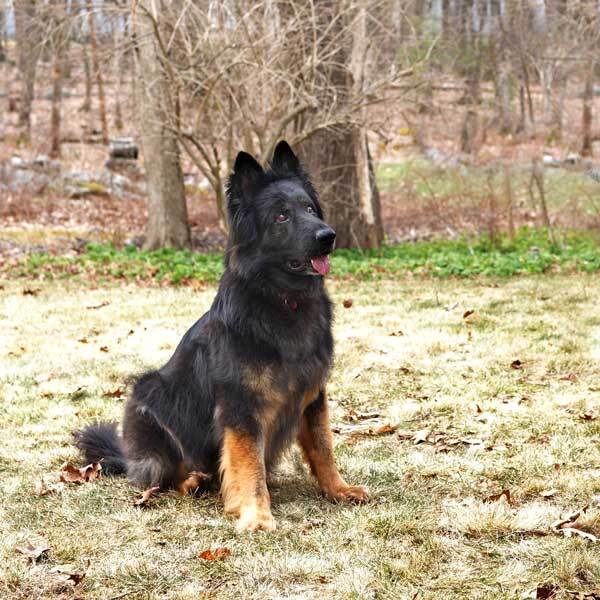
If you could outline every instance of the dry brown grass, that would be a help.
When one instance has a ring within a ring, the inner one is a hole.
[[[401,281],[331,285],[336,307],[337,362],[330,385],[337,460],[348,480],[369,485],[375,496],[370,505],[336,506],[319,497],[295,450],[281,464],[272,507],[280,529],[274,534],[238,535],[213,494],[195,499],[162,494],[145,511],[131,506],[136,492],[122,479],[105,478],[79,486],[67,486],[41,498],[33,491],[41,479],[54,486],[63,461],[79,462],[69,431],[96,419],[119,419],[124,400],[103,395],[124,387],[130,375],[167,360],[183,332],[210,303],[215,290],[141,288],[128,286],[94,289],[67,282],[50,284],[6,282],[0,292],[0,558],[0,595],[4,598],[420,598],[518,599],[545,582],[559,586],[557,598],[570,597],[565,590],[600,590],[599,543],[551,532],[551,523],[589,503],[580,526],[600,537],[600,418],[585,420],[582,413],[599,414],[600,370],[600,280],[594,276],[546,277],[500,281]],[[24,542],[46,540],[51,550],[32,567],[13,549]],[[68,564],[86,577],[74,588],[61,582],[52,567]],[[380,436],[354,435],[359,429],[398,424],[396,433]],[[232,554],[219,561],[200,560],[198,552],[227,546]],[[351,421],[351,413],[380,413],[374,421]],[[505,489],[510,490],[510,502],[485,500]],[[37,295],[23,295],[23,288],[38,289]],[[341,307],[346,298],[353,298],[352,308]],[[523,368],[510,368],[518,358]]]

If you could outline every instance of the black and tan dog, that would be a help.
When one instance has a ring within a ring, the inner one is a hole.
[[[366,501],[368,492],[362,487],[348,485],[339,474],[334,462],[325,387],[332,361],[333,343],[331,330],[332,308],[322,280],[329,270],[329,254],[334,247],[335,233],[324,221],[315,190],[287,142],[279,142],[266,172],[248,153],[239,153],[227,188],[230,231],[224,273],[211,309],[191,327],[166,365],[139,378],[125,409],[121,439],[114,424],[95,424],[76,434],[77,444],[91,463],[102,459],[105,473],[126,473],[132,483],[142,487],[157,486],[189,492],[202,485],[205,473],[220,484],[226,513],[239,516],[238,530],[275,530],[266,478],[280,455],[296,438],[323,493],[333,501]]]

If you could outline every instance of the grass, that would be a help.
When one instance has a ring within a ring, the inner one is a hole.
[[[369,281],[334,280],[329,283],[336,310],[336,363],[330,384],[337,461],[348,481],[369,485],[375,498],[366,506],[333,505],[320,498],[295,449],[282,461],[273,492],[273,511],[279,527],[275,534],[238,535],[214,494],[194,499],[162,494],[146,511],[132,507],[135,491],[122,479],[105,478],[79,486],[56,485],[62,462],[80,463],[69,434],[73,429],[97,419],[119,419],[124,399],[105,395],[127,387],[131,374],[165,362],[188,326],[210,305],[215,288],[139,287],[125,281],[100,288],[77,281],[6,281],[0,291],[0,566],[0,597],[13,599],[62,597],[94,599],[291,598],[519,599],[542,584],[558,585],[557,598],[570,598],[565,590],[600,591],[598,544],[552,533],[548,527],[557,519],[588,504],[587,530],[600,536],[600,420],[580,417],[600,404],[600,281],[596,275],[581,273],[510,278],[440,279],[401,278]],[[383,436],[352,435],[370,422],[352,422],[352,413],[379,412],[372,425],[398,424],[398,432]],[[42,540],[51,547],[45,558],[29,566],[13,547]],[[59,582],[51,569],[66,564],[87,576],[74,589]],[[227,546],[232,554],[221,561],[202,561],[198,552]],[[40,497],[33,490],[41,479],[60,488],[56,493]],[[505,489],[510,490],[511,503],[484,501]],[[343,308],[342,301],[352,298],[352,308]],[[517,358],[523,366],[510,368]]]
[[[485,238],[454,240],[439,240],[390,246],[371,251],[337,250],[332,257],[333,277],[368,281],[411,273],[442,278],[453,277],[470,277],[475,275],[506,276],[547,272],[553,270],[592,272],[600,270],[600,241],[595,233],[579,232],[558,232],[558,243],[552,243],[545,231],[521,229],[513,242],[503,237],[493,244]],[[12,276],[45,279],[81,277],[87,280],[94,278],[100,281],[120,279],[181,284],[217,282],[222,272],[222,254],[204,254],[166,249],[151,252],[141,251],[132,246],[118,249],[109,244],[90,244],[84,253],[72,256],[58,256],[47,254],[32,254],[16,263],[6,263],[0,272]]]

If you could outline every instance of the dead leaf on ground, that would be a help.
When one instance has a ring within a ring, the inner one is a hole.
[[[415,445],[427,442],[429,437],[431,434],[431,430],[427,429],[423,429],[416,432],[413,436],[413,441]]]
[[[88,339],[86,337],[82,337],[77,340],[79,343],[86,344],[88,343]]]
[[[476,410],[477,414],[481,414],[483,411],[481,407],[479,406],[481,405],[476,404]]]
[[[580,537],[588,540],[594,543],[599,541],[598,537],[592,534],[577,528],[573,527],[562,527],[559,531],[563,533],[567,537]]]
[[[50,569],[50,573],[54,574],[56,582],[66,586],[76,586],[82,581],[86,574],[78,571],[73,565],[66,564],[64,565],[59,565]]]
[[[159,486],[154,486],[145,490],[134,500],[133,505],[138,507],[145,508],[149,507],[149,500],[156,495],[160,488]]]
[[[27,295],[36,296],[40,293],[41,289],[37,288],[24,288],[22,292],[23,295]]]
[[[35,485],[35,495],[41,497],[47,496],[56,493],[58,490],[54,487],[48,487],[45,482],[43,478]]]
[[[545,490],[539,493],[541,497],[546,499],[554,497],[558,492],[558,490],[556,489],[548,489],[550,490]]]
[[[468,310],[463,313],[463,319],[467,319],[469,316],[473,315],[475,311],[473,310]]]
[[[579,591],[573,590],[568,590],[564,589],[565,593],[571,596],[577,600],[600,600],[600,590]]]
[[[511,368],[517,370],[519,370],[523,368],[523,364],[521,360],[517,359],[513,361],[512,361],[510,365]]]
[[[492,503],[497,502],[504,498],[509,506],[511,503],[511,494],[509,489],[506,489],[501,491],[501,492],[497,494],[491,495],[484,499],[484,503]]]
[[[32,544],[30,541],[23,545],[15,547],[15,551],[16,551],[22,554],[33,564],[37,562],[37,560],[44,556],[50,550],[50,546],[45,542],[42,541],[37,544]]]
[[[343,307],[346,308],[351,308],[353,305],[353,299],[346,299],[344,300],[343,301]]]
[[[110,302],[102,302],[101,304],[95,305],[85,307],[86,309],[91,310],[99,309],[107,306],[110,305]]]
[[[343,418],[347,421],[354,422],[378,418],[381,414],[377,412],[366,412],[358,413],[354,410],[350,409]]]
[[[398,337],[403,336],[405,335],[403,331],[399,330],[395,331],[394,331],[389,334],[391,336],[396,336]]]
[[[118,388],[113,391],[104,393],[103,396],[107,398],[121,398],[124,394],[125,393],[123,389],[119,388]]]
[[[530,599],[543,600],[547,600],[553,597],[557,594],[559,590],[559,586],[555,584],[548,583],[538,585],[535,589],[528,592],[523,595],[523,598]]]
[[[586,512],[590,505],[585,505],[584,507],[570,514],[566,517],[558,520],[554,522],[550,527],[554,530],[559,530],[565,527],[572,527],[579,517]]]
[[[198,554],[198,558],[203,560],[210,561],[221,560],[231,555],[231,550],[225,546],[221,548],[217,548],[214,552],[211,550],[207,550],[203,551]]]
[[[325,521],[321,519],[307,519],[302,523],[301,533],[304,534],[308,533],[312,529],[323,526],[325,523]]]
[[[71,483],[80,484],[95,481],[99,476],[102,469],[101,463],[92,463],[81,468],[77,468],[69,463],[65,462],[61,468],[60,481],[64,483]]]
[[[100,349],[101,353],[102,352],[108,353],[109,352],[109,348],[106,346],[101,346]]]
[[[583,420],[590,421],[596,420],[597,419],[597,415],[594,410],[590,410],[579,414],[579,418]]]
[[[576,382],[578,379],[576,374],[571,372],[561,377],[560,378],[561,381],[565,381]]]

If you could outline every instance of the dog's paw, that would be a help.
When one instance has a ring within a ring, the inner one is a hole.
[[[177,489],[181,495],[193,495],[201,488],[207,485],[210,479],[210,475],[197,471],[190,471],[186,479],[179,483]]]
[[[366,503],[370,499],[368,491],[364,486],[353,486],[347,485],[347,486],[339,488],[335,490],[325,491],[326,497],[334,502]]]
[[[241,509],[240,516],[236,525],[236,530],[239,532],[248,531],[252,532],[259,531],[266,531],[271,532],[276,530],[276,522],[270,511],[260,510],[253,508]]]

